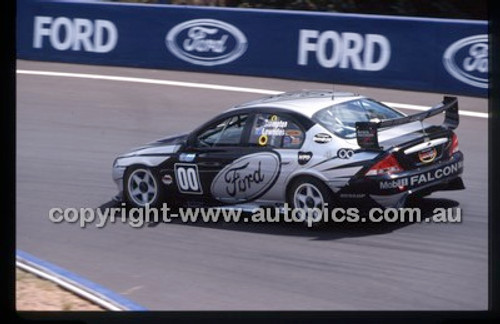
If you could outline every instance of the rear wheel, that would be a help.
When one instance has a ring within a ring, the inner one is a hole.
[[[308,226],[314,227],[318,227],[323,224],[325,215],[328,217],[328,212],[329,208],[332,208],[333,200],[333,193],[323,182],[316,178],[310,177],[301,177],[292,182],[287,192],[287,201],[295,215],[294,219],[302,221]]]

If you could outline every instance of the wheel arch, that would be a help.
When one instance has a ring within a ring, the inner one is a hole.
[[[327,187],[330,192],[334,195],[334,193],[331,189],[327,182],[328,182],[328,180],[325,176],[318,172],[310,171],[304,171],[306,172],[301,172],[293,174],[288,178],[286,183],[285,190],[285,198],[287,199],[289,195],[290,190],[293,184],[301,178],[313,178],[320,181]]]

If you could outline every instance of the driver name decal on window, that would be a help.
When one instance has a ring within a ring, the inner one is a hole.
[[[299,126],[287,119],[274,114],[258,114],[255,120],[250,138],[250,142],[258,145],[259,146],[265,146],[279,148],[298,148],[302,145],[304,138],[304,133]]]
[[[273,136],[283,136],[285,133],[285,129],[288,125],[288,121],[279,120],[278,116],[276,115],[272,115],[269,119],[265,119],[265,123],[263,127],[262,128],[262,135]]]

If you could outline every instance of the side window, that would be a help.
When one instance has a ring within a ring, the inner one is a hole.
[[[284,148],[297,149],[301,147],[305,136],[303,130],[295,123],[288,118],[273,114],[257,114],[252,128],[249,140],[250,145],[265,147]]]
[[[248,115],[238,115],[230,117],[210,126],[206,129],[200,132],[196,141],[196,146],[201,147],[224,146],[236,146],[240,144],[241,139]]]

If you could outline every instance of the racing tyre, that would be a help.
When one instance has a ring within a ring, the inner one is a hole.
[[[323,182],[316,178],[310,177],[301,177],[291,183],[287,191],[287,200],[288,204],[292,209],[292,216],[294,220],[303,222],[309,227],[317,228],[324,224],[324,216],[328,217],[328,210],[333,208],[334,201],[334,197],[333,193]]]
[[[159,207],[164,201],[164,194],[160,183],[153,170],[144,166],[135,166],[128,169],[125,174],[124,181],[124,195],[126,202],[129,206],[142,208],[148,205],[151,207]]]

